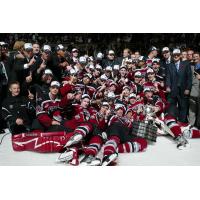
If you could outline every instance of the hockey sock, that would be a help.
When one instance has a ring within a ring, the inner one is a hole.
[[[91,155],[96,156],[101,147],[103,142],[101,137],[99,136],[93,136],[89,142],[89,145],[88,146],[84,148],[84,153],[87,155]]]
[[[87,123],[82,123],[81,125],[77,127],[74,131],[75,135],[77,133],[82,135],[84,137],[92,131],[92,125]]]
[[[120,142],[120,140],[118,136],[111,136],[107,142],[105,144],[103,152],[103,155],[109,155],[115,153],[117,151],[117,147]]]
[[[190,130],[190,134],[189,138],[200,138],[200,130],[196,129],[192,129]]]
[[[118,145],[118,152],[120,153],[124,153],[139,152],[145,150],[147,147],[147,141],[143,138],[137,138],[132,141],[121,144]]]

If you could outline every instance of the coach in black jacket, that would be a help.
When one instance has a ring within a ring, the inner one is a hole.
[[[181,52],[178,48],[173,51],[173,62],[169,64],[166,68],[166,91],[168,94],[167,99],[170,104],[170,107],[168,111],[169,112],[177,117],[177,119],[181,122],[186,123],[188,122],[187,118],[189,107],[189,96],[192,85],[192,73],[190,64],[186,61],[181,61]],[[175,113],[177,106],[178,103],[178,113]]]

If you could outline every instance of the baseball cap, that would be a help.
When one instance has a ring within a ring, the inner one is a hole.
[[[104,69],[107,71],[112,71],[112,67],[110,66],[108,66]]]
[[[162,52],[169,51],[170,51],[169,47],[163,47]]]
[[[91,99],[89,95],[88,94],[84,94],[81,96],[81,100],[82,99],[86,98]]]
[[[104,74],[100,76],[101,81],[102,80],[106,80],[104,81],[108,80],[108,77]]]
[[[149,48],[149,52],[154,51],[158,51],[158,49],[154,46],[153,46]]]
[[[144,93],[147,92],[152,92],[151,88],[147,87],[145,87],[143,91]]]
[[[128,89],[130,90],[130,87],[126,85],[126,86],[123,87],[123,90]]]
[[[142,77],[141,71],[140,73],[139,71],[135,73],[134,76],[141,77]]]
[[[113,81],[112,80],[109,84],[110,87],[113,85],[117,86],[117,83]]]
[[[82,56],[79,58],[79,62],[83,64],[84,64],[88,61],[86,61],[86,57]]]
[[[62,44],[58,44],[60,45],[57,45],[55,49],[57,50],[55,51],[64,50],[65,50],[64,46]]]
[[[159,63],[160,63],[160,59],[158,58],[154,58],[153,60],[152,58],[152,63],[156,63],[154,62]]]
[[[52,87],[55,86],[60,87],[60,83],[57,81],[52,81],[50,86]]]
[[[44,45],[42,49],[44,52],[51,52],[51,47],[48,45]]]
[[[106,106],[110,108],[110,106],[108,102],[104,101],[105,102],[102,102],[101,106]]]
[[[147,75],[149,73],[155,73],[153,69],[149,68],[147,71]]]
[[[115,110],[121,109],[125,112],[126,111],[126,107],[122,104],[118,104],[120,103],[116,104],[115,105]]]
[[[114,65],[113,68],[115,70],[119,70],[119,65]]]
[[[8,45],[9,44],[3,41],[1,41],[0,44],[0,46],[6,47],[5,46],[7,47]]]
[[[95,67],[97,69],[102,70],[102,66],[98,64],[96,64]]]
[[[136,98],[136,94],[135,93],[131,93],[129,96],[129,99],[134,98]]]
[[[32,50],[33,48],[32,44],[30,43],[25,43],[24,45],[24,49],[27,50]]]
[[[76,75],[77,74],[76,70],[72,68],[71,70],[70,68],[69,74],[72,75]]]
[[[78,52],[78,49],[74,48],[73,47],[72,52]]]
[[[97,59],[102,59],[103,57],[103,55],[100,51],[97,55]]]
[[[94,70],[94,68],[95,68],[93,64],[91,64],[90,63],[89,68]]]
[[[88,77],[90,80],[92,77],[92,75],[88,73],[84,74],[84,77]]]
[[[110,54],[114,54],[116,53],[112,50],[109,50],[108,52],[109,56]]]
[[[181,54],[181,53],[180,49],[174,49],[173,52],[173,54]]]
[[[140,56],[138,59],[138,61],[145,61],[145,57],[144,56]]]
[[[44,74],[47,75],[53,75],[53,72],[49,69],[45,69]]]
[[[128,68],[124,65],[121,65],[120,68],[121,69],[125,68],[126,69]]]
[[[115,98],[115,96],[114,92],[108,92],[107,97],[110,98]]]

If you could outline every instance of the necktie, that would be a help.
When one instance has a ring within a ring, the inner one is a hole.
[[[179,64],[178,63],[174,64],[176,65],[177,73],[179,70]]]

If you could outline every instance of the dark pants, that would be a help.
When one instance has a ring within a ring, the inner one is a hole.
[[[109,137],[113,136],[117,136],[120,140],[120,143],[124,143],[130,141],[136,137],[131,134],[131,129],[126,126],[120,122],[116,122],[114,123],[110,126],[108,128],[106,132],[107,132],[108,136]]]
[[[20,134],[21,133],[25,133],[30,131],[30,127],[28,126],[20,125],[14,124],[16,125],[13,125],[9,127],[12,135]]]
[[[177,120],[181,122],[186,123],[188,122],[187,115],[188,117],[189,107],[189,96],[183,96],[178,94],[176,97],[173,97],[169,94],[167,97],[167,101],[168,101],[170,105],[167,111],[170,115],[174,116]]]
[[[190,104],[189,109],[189,120],[190,124],[195,126],[199,128],[200,128],[200,98],[198,97],[194,97],[190,96],[189,103]]]

